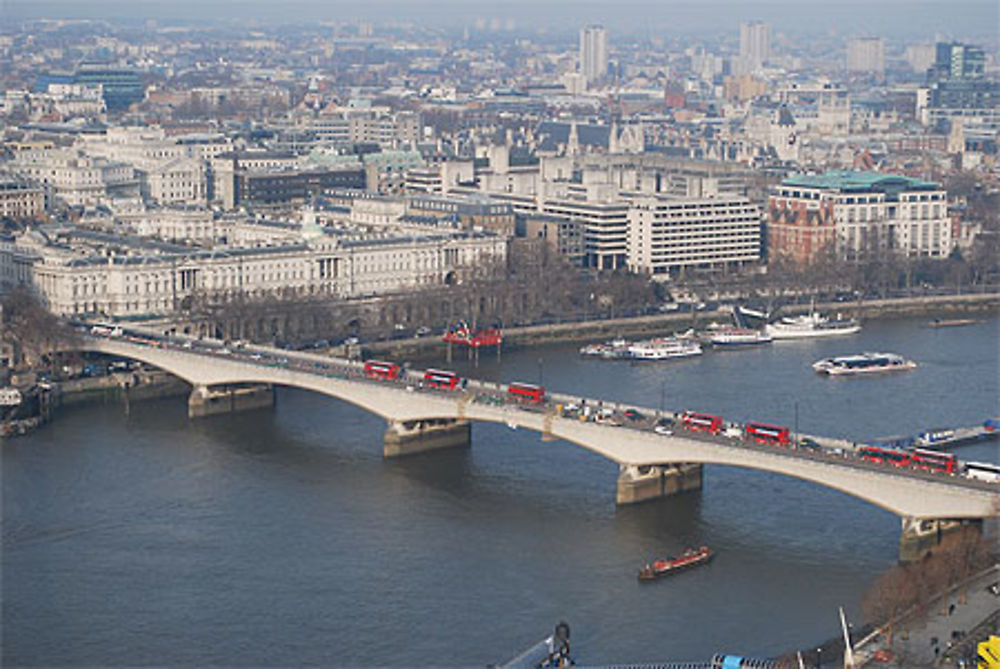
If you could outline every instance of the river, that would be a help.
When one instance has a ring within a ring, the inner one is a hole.
[[[708,658],[718,651],[766,657],[836,635],[839,605],[859,621],[861,594],[876,576],[896,563],[899,520],[887,512],[829,489],[777,475],[725,467],[706,467],[703,491],[631,507],[615,508],[616,465],[575,446],[498,425],[473,425],[473,447],[386,462],[381,455],[382,420],[328,397],[283,388],[273,410],[189,421],[183,398],[142,403],[93,405],[62,410],[52,424],[2,446],[2,660],[5,665],[484,665],[507,659],[567,620],[572,628],[572,655],[583,664]],[[738,420],[755,418],[798,427],[803,432],[862,439],[916,432],[925,428],[976,424],[998,412],[998,319],[994,316],[974,326],[932,329],[915,320],[872,321],[857,335],[823,341],[782,342],[752,350],[712,352],[693,360],[642,364],[581,360],[575,344],[509,351],[500,363],[485,353],[478,370],[457,362],[454,369],[488,379],[542,381],[547,388],[647,405],[705,410]],[[897,352],[920,363],[915,371],[875,378],[833,379],[816,376],[808,365],[820,357],[873,350]],[[655,584],[638,584],[635,571],[647,560],[702,543],[714,547],[718,558],[709,566]],[[995,442],[962,448],[961,458],[997,461]]]

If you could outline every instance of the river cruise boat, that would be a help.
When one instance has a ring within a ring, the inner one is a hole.
[[[812,366],[817,373],[833,376],[859,375],[892,371],[900,371],[911,370],[918,366],[914,362],[892,353],[864,353],[857,355],[828,358],[817,361]]]
[[[702,346],[695,341],[671,339],[658,339],[642,342],[638,342],[628,347],[629,356],[635,360],[651,361],[691,357],[703,354]]]
[[[742,328],[726,328],[712,333],[709,338],[709,342],[716,347],[741,346],[748,346],[769,343],[773,340],[772,336],[759,330]]]
[[[713,552],[708,546],[703,546],[697,549],[690,548],[678,557],[671,556],[663,559],[656,560],[640,569],[638,575],[639,581],[652,581],[664,576],[671,575],[681,571],[708,563],[714,556]]]
[[[775,340],[811,338],[845,335],[857,333],[862,328],[856,320],[850,319],[829,319],[814,311],[807,314],[797,316],[785,317],[776,322],[767,324],[764,331]]]
[[[604,359],[617,359],[630,357],[629,351],[630,343],[623,339],[616,339],[609,342],[584,346],[580,350],[580,354],[585,357],[594,357]]]

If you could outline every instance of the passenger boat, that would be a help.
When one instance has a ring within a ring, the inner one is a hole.
[[[765,326],[765,332],[775,340],[824,337],[852,334],[857,333],[862,328],[856,320],[850,319],[838,319],[832,320],[819,314],[818,312],[813,311],[808,314],[790,317],[785,317],[774,323],[770,323]]]
[[[650,361],[689,357],[703,354],[702,347],[697,342],[670,338],[668,339],[656,339],[643,342],[638,342],[628,347],[629,356],[633,359]]]
[[[773,340],[772,336],[758,330],[742,328],[727,328],[712,333],[709,338],[709,342],[714,346],[720,347],[727,346],[742,346],[755,345],[769,343]]]
[[[817,361],[812,366],[817,373],[833,376],[866,374],[890,371],[902,371],[914,369],[917,365],[913,362],[893,353],[864,353],[858,355],[828,358]]]
[[[609,342],[598,344],[593,344],[585,346],[580,349],[580,355],[587,357],[595,357],[605,359],[617,359],[630,357],[629,352],[629,342],[623,339],[616,339]]]
[[[639,581],[651,581],[660,577],[670,575],[686,569],[706,564],[714,557],[713,551],[708,546],[703,546],[697,549],[690,548],[686,550],[678,557],[671,556],[660,560],[656,560],[640,569],[638,575]]]

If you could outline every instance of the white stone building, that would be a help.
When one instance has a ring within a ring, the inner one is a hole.
[[[167,316],[187,306],[195,297],[220,298],[237,295],[249,297],[330,295],[346,299],[398,293],[421,287],[454,283],[465,269],[506,258],[506,241],[496,235],[464,232],[417,236],[350,234],[314,227],[300,231],[296,242],[273,246],[216,248],[210,250],[148,245],[139,240],[80,230],[51,228],[24,234],[17,239],[17,253],[32,258],[31,280],[52,312],[61,315],[99,314],[111,317]]]
[[[759,260],[761,256],[761,215],[758,207],[743,197],[727,197],[700,199],[664,197],[644,197],[634,201],[628,213],[627,262],[630,271],[648,274],[667,274],[687,267],[708,268],[734,267]]]

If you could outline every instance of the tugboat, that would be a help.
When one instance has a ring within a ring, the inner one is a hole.
[[[678,557],[671,556],[660,560],[656,560],[640,569],[638,575],[639,581],[651,581],[663,576],[671,575],[680,571],[708,563],[714,556],[713,552],[708,546],[703,546],[697,549],[689,548]]]

